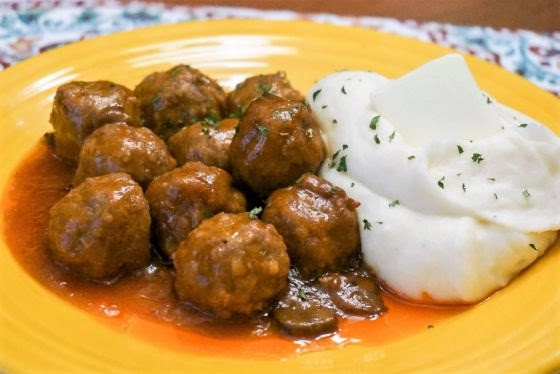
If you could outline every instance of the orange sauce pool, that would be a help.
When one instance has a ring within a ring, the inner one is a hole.
[[[222,355],[236,357],[276,359],[303,352],[332,348],[348,344],[377,345],[405,337],[428,328],[436,328],[439,321],[464,311],[467,307],[451,307],[441,308],[410,305],[386,293],[382,294],[388,311],[376,320],[356,318],[341,320],[337,334],[313,340],[295,340],[282,334],[266,319],[233,324],[220,324],[178,305],[174,294],[172,270],[155,263],[133,274],[123,277],[111,284],[103,284],[86,281],[75,276],[52,261],[46,245],[46,234],[50,207],[68,192],[74,171],[56,159],[45,142],[41,141],[15,171],[4,194],[2,210],[5,218],[5,239],[14,257],[29,274],[47,288],[65,300],[90,313],[101,322],[119,331],[171,349],[215,356]]]

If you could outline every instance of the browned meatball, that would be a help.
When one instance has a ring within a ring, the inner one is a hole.
[[[149,127],[157,134],[165,139],[180,129],[207,117],[219,118],[223,115],[226,95],[217,82],[203,74],[199,71],[186,65],[178,65],[167,71],[153,73],[147,76],[135,89],[135,93],[139,100],[145,126]]]
[[[144,127],[133,127],[122,124],[110,124],[97,129],[85,139],[81,149],[76,173],[73,184],[78,185],[87,177],[108,174],[118,172],[125,172],[143,186],[147,186],[153,178],[175,168],[176,162],[168,151],[165,142],[158,137],[150,130]]]
[[[210,312],[222,318],[228,318],[234,315],[251,315],[267,308],[286,288],[289,268],[289,260],[284,242],[272,225],[265,224],[256,218],[251,219],[249,213],[231,214],[221,213],[203,222],[182,241],[173,256],[176,273],[176,289],[180,299],[188,302],[199,309]]]
[[[277,188],[288,186],[294,182],[304,173],[308,171],[315,172],[323,161],[325,154],[325,147],[320,133],[319,126],[308,107],[302,102],[286,100],[272,95],[265,94],[250,105],[239,123],[239,130],[232,140],[229,156],[234,177],[244,182],[255,192],[265,194]]]
[[[274,225],[285,241],[292,261],[304,276],[319,275],[327,271],[332,271],[343,269],[353,255],[359,251],[359,226],[355,209],[360,204],[349,198],[343,190],[334,186],[327,181],[307,172],[296,184],[290,187],[278,190],[271,194],[267,201],[262,217],[263,221]]]
[[[236,86],[235,90],[229,93],[227,99],[227,109],[230,115],[240,117],[251,103],[262,95],[266,93],[272,94],[290,100],[303,101],[304,97],[298,91],[291,87],[285,72],[281,71],[274,74],[259,75],[248,78]]]
[[[132,91],[121,85],[106,81],[84,82],[77,81],[64,84],[57,89],[50,118],[51,123],[54,129],[54,142],[56,154],[60,157],[72,163],[76,163],[83,140],[96,129],[108,123],[122,123],[134,126],[141,126],[138,102]]]
[[[90,178],[70,192],[51,208],[48,230],[49,245],[55,259],[66,265],[74,271],[92,279],[103,279],[117,275],[121,270],[138,268],[147,264],[150,254],[150,221],[149,207],[141,188],[128,174],[118,173]]]
[[[200,122],[179,131],[170,137],[168,141],[169,149],[177,161],[180,166],[189,161],[199,161],[207,165],[229,170],[230,166],[228,152],[238,121],[237,119],[225,119],[217,123],[208,121]]]
[[[211,167],[198,162],[189,162],[180,167],[155,178],[146,191],[146,197],[149,201],[151,214],[154,221],[155,233],[160,248],[168,254],[174,252],[178,244],[186,238],[188,234],[204,220],[220,212],[238,213],[246,210],[246,200],[242,193],[231,187],[232,177],[225,171],[215,167]]]

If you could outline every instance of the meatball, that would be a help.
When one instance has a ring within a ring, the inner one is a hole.
[[[50,219],[48,227],[48,240],[51,251],[56,260],[66,265],[72,270],[89,278],[99,280],[118,275],[122,270],[139,268],[147,264],[150,256],[150,221],[149,207],[141,188],[128,174],[118,173],[85,179],[84,183],[72,190],[50,209]]]
[[[318,124],[308,107],[302,102],[288,100],[271,95],[265,94],[250,105],[240,121],[239,128],[232,141],[229,156],[234,177],[242,181],[255,192],[265,194],[277,188],[288,186],[294,182],[304,173],[308,171],[315,172],[321,164],[325,156],[325,148]]]
[[[89,82],[75,81],[64,84],[57,89],[50,118],[51,123],[54,129],[54,141],[55,151],[58,156],[71,163],[76,163],[83,140],[96,129],[108,123],[122,123],[132,126],[140,126],[141,122],[138,102],[132,91],[121,85],[106,81],[99,81]]]
[[[153,178],[175,168],[176,162],[168,151],[165,143],[150,130],[144,127],[133,127],[123,124],[110,124],[97,129],[85,139],[80,152],[77,171],[74,180],[75,186],[81,183],[86,177],[122,172],[130,174],[132,178],[143,186],[147,186]]]
[[[156,238],[161,249],[168,254],[174,252],[178,244],[187,237],[187,235],[205,219],[210,217],[219,212],[238,213],[246,210],[246,200],[242,193],[231,187],[232,178],[226,171],[197,162],[187,162],[182,166],[155,178],[146,191],[146,196],[150,205],[150,210],[154,224]]]
[[[228,94],[226,103],[227,109],[230,114],[238,117],[241,116],[252,102],[261,96],[266,93],[272,94],[290,100],[303,101],[304,97],[298,91],[291,87],[285,72],[281,71],[274,74],[261,75],[253,76],[238,84],[234,90]]]
[[[221,318],[228,318],[234,315],[242,315],[249,316],[265,309],[286,289],[290,262],[284,242],[273,226],[264,223],[246,213],[234,214],[221,213],[203,222],[189,234],[186,240],[182,241],[173,256],[176,273],[176,288],[179,298],[204,311],[210,312]]]
[[[169,149],[177,161],[180,166],[189,161],[199,161],[207,165],[229,170],[230,166],[228,152],[238,121],[237,119],[225,119],[217,123],[209,121],[203,121],[183,129],[171,136],[168,141]]]
[[[262,217],[263,221],[274,225],[286,242],[292,263],[299,269],[302,275],[307,277],[319,275],[327,271],[334,271],[343,269],[349,262],[352,256],[359,252],[359,225],[357,219],[356,208],[360,204],[349,198],[343,190],[334,186],[327,181],[310,173],[305,173],[294,186],[275,191],[268,198]]]
[[[157,134],[165,139],[180,129],[207,117],[219,118],[223,115],[226,95],[217,82],[203,74],[199,71],[186,65],[178,65],[167,71],[153,73],[147,76],[135,89],[135,93],[139,100],[145,126],[149,127]]]

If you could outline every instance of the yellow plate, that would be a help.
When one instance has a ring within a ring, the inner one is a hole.
[[[22,270],[2,240],[0,249],[0,372],[147,372],[226,372],[261,373],[306,371],[325,372],[359,372],[379,370],[383,373],[410,372],[458,373],[463,372],[547,372],[560,368],[560,248],[555,248],[504,290],[485,302],[441,323],[437,327],[391,343],[370,347],[360,345],[291,357],[285,360],[253,360],[202,356],[169,350],[108,328],[90,315],[50,293]],[[48,119],[53,95],[57,86],[69,80],[109,79],[132,87],[150,72],[165,69],[177,63],[189,63],[216,78],[228,89],[243,78],[256,73],[285,70],[296,87],[304,92],[320,77],[339,69],[369,69],[393,78],[427,61],[451,51],[434,45],[363,29],[338,27],[300,22],[269,22],[253,21],[196,22],[157,27],[117,34],[56,49],[0,72],[0,191],[4,191],[11,171],[42,134],[49,129]],[[483,61],[467,56],[467,61],[481,87],[499,100],[547,124],[558,133],[560,129],[560,101],[521,78]]]

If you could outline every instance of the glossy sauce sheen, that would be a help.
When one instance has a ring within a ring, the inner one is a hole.
[[[354,317],[342,320],[336,334],[313,340],[293,339],[282,334],[268,318],[233,323],[221,323],[178,304],[173,289],[174,274],[172,270],[155,261],[146,268],[109,284],[96,283],[80,279],[52,261],[46,243],[46,235],[49,217],[49,208],[68,192],[74,171],[55,158],[45,142],[41,141],[14,172],[3,199],[3,212],[5,220],[5,239],[15,258],[28,273],[47,288],[69,302],[88,312],[105,324],[119,331],[169,348],[202,354],[252,358],[278,358],[304,352],[357,343],[368,346],[381,344],[431,328],[438,328],[437,323],[443,319],[461,312],[466,308],[438,308],[409,305],[384,292],[382,296],[388,311],[376,320]]]

